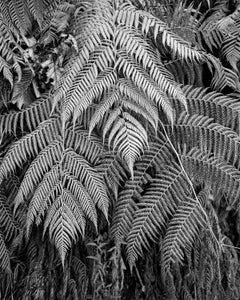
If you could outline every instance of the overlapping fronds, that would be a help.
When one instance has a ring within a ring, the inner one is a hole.
[[[126,23],[127,26],[130,27],[134,26],[138,29],[140,27],[143,34],[148,34],[149,30],[153,30],[154,38],[156,39],[158,35],[161,35],[163,45],[169,47],[173,56],[173,57],[177,56],[187,60],[194,61],[192,60],[199,61],[203,60],[201,53],[194,49],[190,47],[189,43],[188,43],[170,30],[166,24],[162,21],[145,11],[138,10],[132,5],[128,3],[123,3],[120,7],[116,12],[116,18],[118,21]]]
[[[148,140],[146,136],[146,127],[148,122],[156,129],[159,109],[163,110],[172,124],[174,119],[174,113],[169,98],[177,99],[185,105],[185,97],[172,75],[163,65],[159,53],[152,46],[153,41],[150,32],[153,28],[155,39],[161,36],[161,42],[173,55],[192,62],[206,59],[203,55],[170,30],[166,24],[155,17],[143,11],[137,10],[130,2],[122,4],[118,3],[113,4],[107,0],[99,4],[94,2],[94,6],[88,5],[80,5],[82,13],[76,13],[76,40],[78,44],[78,51],[66,63],[64,72],[56,88],[54,96],[54,106],[61,100],[63,104],[63,119],[64,123],[73,116],[74,123],[92,104],[96,109],[90,120],[90,134],[96,125],[100,125],[104,139],[106,134],[110,145],[120,153],[122,158],[127,162],[129,169],[132,174],[134,161],[139,157],[148,144]],[[137,128],[141,128],[141,134],[137,140]],[[128,143],[132,143],[134,147],[129,148]],[[146,121],[140,122],[139,118]]]
[[[41,293],[41,283],[47,285],[47,276],[57,278],[57,274],[51,275],[60,265],[55,253],[59,253],[62,264],[66,267],[64,287],[62,298],[69,292],[69,297],[84,298],[89,288],[84,286],[80,297],[76,285],[86,284],[87,271],[81,260],[88,250],[81,241],[89,234],[93,239],[95,232],[108,230],[113,241],[120,254],[121,244],[126,244],[126,256],[131,268],[137,264],[137,260],[157,242],[156,249],[160,250],[162,278],[173,287],[175,280],[181,277],[179,288],[185,298],[193,296],[192,287],[198,283],[195,279],[202,255],[208,251],[198,275],[208,288],[201,295],[211,295],[210,290],[218,276],[213,275],[214,266],[219,262],[210,260],[215,249],[212,241],[205,252],[200,250],[213,236],[218,244],[223,235],[215,216],[214,206],[221,209],[220,200],[230,210],[239,208],[240,185],[239,88],[238,69],[239,55],[237,10],[230,15],[224,2],[201,18],[201,7],[177,1],[179,6],[166,8],[166,1],[157,5],[161,17],[137,8],[132,1],[80,1],[19,0],[15,1],[3,1],[0,11],[0,76],[6,80],[11,98],[4,111],[9,111],[11,103],[14,112],[0,116],[0,184],[7,187],[0,194],[0,268],[10,273],[9,252],[24,244],[27,249],[31,266],[27,271],[29,278],[28,285],[34,284],[34,293]],[[122,287],[125,267],[117,265],[121,259],[111,256],[112,264],[117,266],[117,285]],[[96,252],[98,268],[108,272],[98,247]],[[209,234],[208,241],[196,239],[204,226]],[[29,105],[25,105],[29,87],[35,95]],[[40,89],[31,82],[34,77],[42,81]],[[188,264],[189,273],[185,276],[180,263]],[[47,241],[48,236],[57,249],[52,251]],[[43,80],[51,71],[58,76]],[[0,91],[0,101],[5,101],[4,96],[3,87]],[[168,8],[174,20],[169,23]],[[28,241],[36,234],[38,242]],[[51,78],[54,82],[49,89],[47,84]],[[15,174],[20,182],[14,185]],[[174,298],[177,291],[173,288],[171,294]],[[212,55],[219,50],[220,56]],[[42,90],[49,93],[40,95]],[[202,88],[203,84],[212,88]],[[43,234],[45,241],[40,243]],[[179,29],[173,27],[185,25]],[[142,279],[147,282],[147,276]]]
[[[233,91],[238,90],[240,89],[240,85],[238,75],[232,70],[225,67],[221,67],[218,71],[214,73],[214,76],[211,83],[211,87],[216,90],[222,91],[225,88],[230,87]]]
[[[190,197],[187,197],[180,205],[177,210],[170,222],[167,229],[164,239],[162,247],[162,270],[163,278],[165,279],[170,270],[171,264],[177,261],[181,263],[184,259],[184,253],[188,252],[190,255],[193,243],[198,233],[200,228],[205,226],[206,221],[204,216],[202,215],[202,211],[198,200]]]
[[[152,178],[151,174],[151,170],[158,169],[163,162],[168,159],[168,150],[167,143],[164,137],[160,135],[160,137],[153,140],[150,144],[150,148],[145,153],[140,160],[135,163],[135,168],[134,175],[133,179],[126,181],[124,188],[120,193],[116,203],[115,212],[113,221],[112,234],[116,241],[121,242],[126,236],[129,231],[137,205],[135,199],[139,197],[143,188],[149,181],[150,183]]]
[[[18,30],[25,35],[27,33],[29,33],[32,27],[32,16],[36,19],[39,25],[42,25],[44,15],[48,9],[52,6],[56,5],[56,1],[40,0],[41,1],[31,0],[25,0],[7,1],[3,0],[1,4],[1,8],[0,11],[2,15],[3,19],[6,24],[10,26],[14,26]]]
[[[18,76],[18,80],[20,80],[22,75],[21,68],[20,64],[23,62],[23,59],[16,50],[17,49],[19,48],[17,42],[19,38],[19,33],[14,29],[16,28],[10,27],[5,23],[2,20],[3,16],[0,10],[0,33],[1,31],[0,40],[0,71],[5,79],[8,80],[12,87],[13,87],[13,72],[15,72]]]
[[[240,139],[237,133],[233,131],[229,128],[223,126],[218,123],[214,123],[213,120],[206,116],[197,115],[197,114],[191,116],[185,112],[183,112],[174,126],[172,132],[169,130],[172,130],[168,127],[169,134],[174,140],[176,144],[181,140],[181,144],[186,144],[189,150],[194,147],[198,147],[209,154],[212,154],[216,157],[221,157],[227,162],[229,162],[239,168],[239,163]]]
[[[94,168],[94,164],[103,151],[102,143],[93,134],[89,137],[88,132],[79,126],[72,127],[71,125],[66,127],[64,137],[62,137],[60,117],[56,114],[49,118],[49,108],[48,99],[44,99],[34,104],[19,115],[19,113],[12,114],[16,124],[19,122],[25,124],[26,120],[29,127],[30,133],[25,135],[11,146],[1,163],[1,181],[18,170],[18,169],[27,164],[28,168],[22,181],[15,199],[15,212],[25,201],[28,207],[27,216],[27,234],[29,235],[31,227],[35,224],[40,225],[46,216],[45,225],[45,232],[48,228],[50,238],[53,240],[60,254],[63,265],[67,251],[71,245],[71,241],[77,241],[80,233],[84,237],[86,218],[91,221],[96,229],[98,228],[96,207],[102,212],[106,219],[108,218],[108,210],[109,200],[103,180]],[[11,115],[6,115],[6,120],[10,121]],[[37,118],[34,116],[39,112],[43,112]],[[43,122],[41,119],[47,118]],[[35,122],[32,126],[31,122]]]
[[[143,248],[150,249],[150,240],[156,241],[160,234],[165,229],[170,217],[174,214],[178,206],[186,197],[188,193],[188,185],[182,169],[174,164],[170,166],[165,165],[163,170],[153,178],[149,183],[149,187],[145,189],[144,194],[140,197],[138,205],[136,203],[137,209],[133,217],[132,225],[126,239],[127,243],[127,252],[130,265],[134,265],[137,258],[143,254]],[[183,243],[184,245],[188,240],[187,236]]]
[[[238,98],[238,94],[234,94],[226,95],[207,89],[201,88],[195,88],[192,86],[184,85],[183,90],[186,96],[188,113],[190,114],[197,114],[205,116],[208,116],[214,120],[214,122],[221,124],[226,127],[230,127],[234,131],[239,132],[239,118],[240,104]],[[184,110],[183,106],[180,106],[178,102],[174,100],[174,106],[178,115]]]
[[[128,178],[127,169],[123,162],[117,153],[112,151],[108,151],[110,152],[104,152],[100,155],[99,156],[96,162],[96,170],[103,178],[106,185],[108,189],[112,193],[116,200],[118,196],[118,191],[122,183]]]
[[[214,191],[219,193],[222,192],[227,199],[230,207],[234,207],[235,204],[239,205],[238,201],[240,193],[240,171],[230,164],[228,164],[223,160],[219,157],[215,157],[210,155],[204,154],[201,150],[192,148],[189,153],[183,153],[181,156],[182,162],[185,168],[192,180],[199,184],[209,184]]]
[[[48,97],[43,95],[43,97],[37,101],[36,101],[26,108],[21,110],[20,112],[1,115],[0,122],[0,131],[1,135],[8,133],[11,134],[16,134],[18,129],[23,132],[30,131],[30,132],[34,131],[39,124],[45,120],[47,120],[50,115],[51,111],[51,99]]]
[[[229,207],[238,207],[238,201],[240,193],[239,184],[240,177],[239,168],[239,137],[237,133],[239,129],[239,114],[237,93],[227,96],[217,92],[211,92],[207,89],[185,86],[183,90],[186,96],[188,112],[184,112],[184,108],[178,101],[174,102],[179,118],[173,126],[165,126],[168,136],[176,147],[175,151],[164,136],[156,141],[157,153],[161,155],[161,159],[152,164],[151,156],[154,152],[153,144],[150,143],[149,153],[146,149],[141,162],[141,166],[150,159],[145,168],[138,167],[139,160],[135,164],[134,180],[127,182],[120,193],[116,203],[112,234],[118,242],[123,238],[127,243],[127,253],[130,264],[134,265],[138,257],[143,255],[143,248],[149,249],[152,241],[156,241],[160,235],[165,235],[162,253],[163,271],[165,275],[171,270],[172,262],[183,261],[185,255],[191,253],[193,242],[201,226],[209,226],[201,201],[195,197],[194,186],[207,185],[214,191],[223,195],[227,198]],[[164,190],[165,184],[168,180],[174,180],[173,189],[178,186],[177,190],[171,190],[172,186]],[[180,150],[177,162],[181,162],[181,167],[174,163],[176,149]],[[175,171],[180,173],[179,180],[174,181]],[[169,146],[168,153],[169,157],[164,156]],[[170,161],[172,162],[172,167],[167,167]],[[166,196],[168,200],[161,201]]]
[[[208,17],[207,15],[202,19],[199,27],[197,32],[198,42],[201,44],[205,43],[205,44],[209,49],[212,53],[213,50],[219,50],[222,44],[224,37],[224,32],[219,25],[219,21],[223,18],[227,16],[228,13],[227,2],[225,1],[216,2],[212,9],[212,13]]]
[[[0,267],[1,269],[9,273],[11,272],[10,261],[9,255],[9,251],[7,249],[5,242],[4,237],[0,231],[0,262],[1,260]]]
[[[68,29],[70,21],[70,16],[75,6],[68,2],[62,1],[57,5],[57,1],[46,1],[50,3],[47,4],[48,19],[44,20],[46,22],[42,22],[44,16],[41,12],[41,14],[34,13],[35,18],[38,20],[39,26],[43,28],[40,39],[45,46],[51,44],[51,43],[55,44],[62,36],[61,35]],[[37,9],[42,12],[46,11],[46,7],[38,7]],[[39,1],[33,0],[33,9]],[[43,4],[39,0],[40,6]]]
[[[19,224],[14,219],[9,206],[7,202],[7,198],[4,194],[4,190],[1,189],[0,194],[0,229],[2,233],[4,236],[5,241],[8,242],[10,241],[17,236],[21,229],[20,228]]]
[[[240,48],[240,26],[239,21],[234,28],[227,34],[223,42],[222,49],[221,48],[222,54],[222,55],[229,63],[236,72],[238,71],[237,64],[240,58],[239,54]]]
[[[195,64],[193,63],[189,64],[176,60],[172,60],[174,61],[165,61],[167,62],[163,65],[173,74],[176,81],[181,84],[188,85],[201,86],[203,85],[202,78],[203,80],[202,71],[203,69],[201,64]]]

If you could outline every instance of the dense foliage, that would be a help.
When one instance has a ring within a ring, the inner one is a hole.
[[[70,300],[85,299],[240,299],[239,237],[240,156],[240,92],[239,71],[240,49],[240,3],[235,1],[135,0],[54,0],[0,0],[0,266],[0,299],[66,299]]]

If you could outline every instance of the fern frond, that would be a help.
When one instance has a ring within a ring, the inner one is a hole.
[[[23,109],[19,112],[1,115],[0,122],[0,131],[2,134],[7,133],[16,133],[19,127],[23,133],[27,128],[30,132],[35,130],[39,124],[46,120],[50,117],[51,107],[50,97],[44,97],[43,95],[42,99],[35,101],[28,107]]]
[[[103,213],[107,219],[108,217],[107,212],[108,214],[108,207],[109,201],[108,197],[106,193],[106,189],[100,177],[97,173],[82,156],[75,153],[77,152],[70,150],[65,153],[64,162],[65,169],[81,181],[88,191],[90,196],[92,200],[95,204]]]
[[[98,75],[107,68],[111,67],[113,59],[113,51],[111,45],[107,44],[98,49],[95,50],[93,55],[90,58],[86,66],[82,69],[80,74],[75,74],[77,75],[72,85],[66,94],[66,98],[64,101],[64,112],[65,120],[68,120],[73,112],[78,103],[80,105],[79,110],[81,112],[86,109],[92,102],[95,97],[93,89],[93,98],[87,99],[86,98],[82,104],[80,99],[87,93],[89,88],[93,85],[95,80],[98,80]],[[110,82],[106,81],[102,84],[105,84],[107,88],[110,84]],[[62,92],[60,87],[59,93],[64,93],[64,91]],[[100,87],[96,87],[96,93]],[[98,81],[94,84],[98,85]],[[101,82],[99,84],[101,87]]]
[[[178,85],[174,82],[172,74],[168,72],[166,68],[164,68],[156,54],[147,42],[135,30],[123,27],[118,27],[116,33],[116,38],[115,45],[121,49],[124,49],[129,56],[130,57],[134,57],[136,61],[139,65],[142,65],[144,69],[149,69],[149,73],[151,77],[159,86],[164,92],[173,97],[177,97],[184,102],[184,97]]]
[[[215,72],[211,83],[211,87],[214,89],[221,91],[225,88],[228,87],[230,87],[234,90],[232,91],[238,90],[240,89],[240,85],[238,75],[233,71],[227,68],[223,67],[221,67],[221,69]]]
[[[115,211],[113,219],[112,235],[117,242],[123,241],[130,229],[134,215],[137,205],[135,199],[139,197],[144,185],[146,185],[149,181],[151,184],[152,177],[149,173],[151,169],[156,169],[167,159],[170,152],[167,146],[167,142],[164,137],[160,135],[161,137],[153,139],[153,141],[149,143],[149,149],[145,151],[143,156],[138,160],[135,163],[134,177],[126,181],[124,188],[120,193],[116,203]]]
[[[113,144],[113,149],[118,149],[122,157],[126,162],[133,177],[133,166],[135,161],[140,155],[142,150],[146,146],[148,146],[148,140],[147,133],[145,129],[139,121],[138,121],[127,112],[122,112],[120,108],[118,108],[112,112],[107,120],[103,130],[103,139],[110,129],[108,140],[108,145]],[[110,128],[113,123],[114,123],[111,130]]]
[[[215,50],[219,50],[222,44],[225,34],[223,29],[222,31],[219,25],[219,21],[224,18],[227,14],[228,13],[227,4],[225,0],[224,2],[215,4],[215,5],[210,16],[204,19],[203,20],[197,31],[198,41],[201,45],[203,43],[202,39],[212,53],[213,52],[215,47]]]
[[[239,168],[240,166],[238,156],[239,158],[240,144],[240,139],[237,133],[236,133],[229,128],[221,125],[217,123],[213,123],[211,119],[205,116],[197,115],[193,115],[191,116],[184,112],[183,112],[174,126],[174,130],[170,132],[171,129],[168,126],[169,135],[175,138],[176,143],[180,141],[186,144],[189,150],[194,147],[198,147],[204,151],[210,154],[211,153],[216,157],[221,157],[232,164]]]
[[[96,163],[95,162],[98,158],[104,151],[104,149],[103,145],[101,141],[97,136],[93,134],[90,136],[86,130],[80,126],[69,126],[66,130],[66,135],[65,142],[66,148],[71,148],[75,150],[79,155],[82,155],[92,164]]]
[[[202,214],[202,211],[197,200],[187,197],[187,199],[181,203],[173,217],[170,222],[168,226],[166,234],[164,238],[162,249],[162,256],[161,260],[162,270],[162,274],[164,279],[166,278],[166,274],[170,272],[171,264],[177,261],[181,263],[184,259],[184,252],[189,254],[191,250],[194,241],[201,227],[205,226],[206,222],[205,218]]]
[[[80,48],[87,49],[91,52],[97,47],[101,45],[101,39],[99,38],[102,34],[103,40],[109,40],[113,34],[112,11],[111,2],[107,1],[102,1],[100,6],[96,0],[93,7],[90,3],[82,3],[80,7],[83,12],[79,13],[79,10],[76,16],[76,38],[80,45]],[[95,18],[97,14],[98,18]]]
[[[60,130],[58,125],[59,121],[57,118],[53,117],[48,120],[43,122],[38,126],[36,130],[28,134],[21,139],[16,142],[11,146],[3,160],[0,166],[0,182],[2,182],[3,178],[7,176],[9,173],[13,172],[16,168],[21,166],[27,159],[32,157],[36,155],[45,147],[54,140],[55,136]]]
[[[221,52],[222,56],[226,59],[235,71],[238,72],[237,64],[240,59],[239,50],[240,52],[240,24],[238,23],[236,27],[237,28],[232,29],[226,36],[223,42]]]
[[[9,1],[8,7],[9,11],[9,15],[13,24],[15,25],[15,27],[19,29],[24,34],[25,34],[30,30],[31,26],[31,22],[30,18],[31,18],[30,14],[26,1],[22,0],[17,0],[15,1]]]
[[[52,202],[53,202],[55,194],[58,194],[61,189],[61,183],[59,177],[59,164],[56,164],[45,174],[42,180],[36,188],[33,196],[29,205],[27,215],[27,234],[28,234],[31,226],[36,218],[36,223],[38,226],[41,222],[45,212]],[[25,200],[22,196],[15,199],[15,205],[14,210],[16,211],[21,203]]]
[[[136,29],[141,28],[143,34],[148,34],[149,30],[153,30],[155,40],[160,33],[161,35],[162,42],[164,46],[169,48],[174,58],[176,56],[186,60],[195,61],[200,61],[204,59],[200,52],[190,47],[188,43],[172,32],[164,22],[155,17],[149,13],[145,11],[137,10],[134,6],[129,3],[123,3],[115,13],[114,18],[117,22],[126,24],[127,27],[135,27]]]
[[[73,256],[71,260],[72,261],[71,265],[80,283],[82,283],[87,280],[87,270],[86,266],[78,257],[74,256]]]
[[[78,239],[78,233],[80,233],[83,237],[85,228],[85,220],[81,210],[75,199],[73,199],[72,195],[63,189],[62,189],[61,193],[55,200],[48,213],[45,223],[44,233],[49,226],[49,236],[54,242],[59,252],[61,258],[62,264],[64,267],[65,258],[66,254],[72,243],[72,240],[76,242]]]
[[[143,248],[149,249],[150,245],[150,240],[155,241],[159,236],[159,235],[165,227],[169,219],[174,213],[179,203],[185,200],[188,192],[188,184],[185,178],[182,170],[176,163],[171,166],[165,166],[165,170],[164,170],[150,181],[150,186],[145,191],[142,197],[141,196],[135,213],[131,228],[127,237],[127,251],[129,264],[133,266],[137,258],[143,254]]]
[[[106,68],[102,74],[100,73],[97,79],[93,81],[90,87],[86,93],[79,99],[78,98],[78,103],[74,104],[75,103],[71,104],[75,107],[73,122],[75,122],[78,116],[88,107],[92,104],[94,100],[98,99],[102,94],[116,84],[116,81],[117,77],[115,71],[111,68]]]
[[[203,69],[202,65],[193,63],[188,63],[176,60],[172,60],[174,61],[166,61],[166,63],[164,63],[165,68],[174,75],[175,80],[179,83],[182,84],[186,85],[203,86],[202,79],[202,69]]]
[[[11,273],[11,268],[10,263],[9,252],[6,246],[4,238],[1,232],[0,233],[0,268],[4,271],[8,273]]]
[[[211,186],[213,190],[219,192],[221,191],[225,196],[229,204],[229,207],[234,207],[237,203],[239,198],[240,192],[240,171],[233,166],[224,162],[219,156],[218,158],[212,157],[204,153],[200,149],[193,148],[189,153],[185,153],[181,154],[181,159],[185,169],[191,178],[198,184],[207,184]]]
[[[161,84],[159,88],[157,83],[153,80],[147,72],[143,69],[123,50],[118,51],[119,56],[118,60],[116,64],[120,70],[124,73],[125,77],[134,82],[136,86],[146,94],[158,107],[162,108],[164,112],[167,116],[170,121],[173,122],[173,110],[167,95],[163,90]],[[179,94],[174,88],[172,91],[175,95],[171,95],[183,102],[185,102],[185,98],[181,91]],[[166,85],[163,89],[167,89]]]
[[[20,227],[18,226],[16,221],[15,221],[13,216],[11,212],[10,213],[10,208],[7,203],[7,199],[4,194],[4,191],[0,190],[0,226],[2,233],[4,236],[5,241],[8,242],[10,241],[18,235],[20,231]]]
[[[11,66],[7,63],[9,62],[5,61],[0,55],[0,73],[1,71],[5,79],[7,79],[13,88],[13,75],[11,71]]]
[[[43,175],[47,173],[55,164],[61,160],[61,155],[63,150],[61,141],[55,140],[55,141],[42,150],[39,154],[33,161],[25,174],[15,199],[15,202],[17,206],[24,201],[24,200],[35,188],[42,181]]]
[[[97,230],[97,213],[94,202],[92,200],[88,190],[87,189],[76,177],[72,175],[65,172],[64,179],[64,183],[66,183],[66,188],[73,196],[78,202],[78,204],[82,209],[85,215],[91,220],[94,225],[96,230]],[[104,207],[104,213],[107,209],[107,207]],[[78,200],[81,199],[81,201]]]
[[[118,196],[118,189],[121,185],[121,183],[125,181],[127,178],[127,169],[123,162],[117,154],[113,152],[106,152],[101,155],[96,163],[96,164],[95,168],[98,174],[103,177],[105,184],[106,182],[107,189],[108,191],[112,191],[114,196],[116,200]]]
[[[149,99],[146,94],[142,92],[138,89],[136,87],[131,81],[123,79],[118,79],[118,81],[117,85],[119,89],[120,94],[125,98],[126,97],[132,101],[133,102],[137,104],[145,110],[149,112],[157,126],[153,126],[153,128],[157,128],[158,116],[158,111],[157,107],[154,103],[154,102]]]
[[[18,108],[21,109],[24,105],[25,107],[25,102],[27,102],[28,101],[24,99],[27,98],[27,93],[33,78],[33,73],[31,69],[29,68],[25,68],[21,69],[20,67],[21,72],[21,76],[18,80],[18,81],[14,83],[13,91],[12,96],[11,102],[14,103],[16,103]]]
[[[239,120],[240,104],[238,100],[238,95],[231,94],[227,95],[217,92],[213,91],[211,93],[208,89],[200,88],[196,88],[192,86],[187,86],[187,85],[182,88],[187,100],[187,107],[189,115],[196,114],[210,117],[214,119],[214,122],[218,123],[226,127],[230,127],[234,131],[239,131]],[[180,106],[178,101],[174,101],[174,106],[178,115],[184,108]]]
[[[105,98],[97,105],[96,104],[95,110],[91,118],[89,126],[89,134],[90,136],[93,130],[103,119],[106,113],[107,114],[113,105],[113,104],[119,102],[120,100],[120,96],[121,96],[118,90],[116,90],[112,92],[108,94],[107,93]]]

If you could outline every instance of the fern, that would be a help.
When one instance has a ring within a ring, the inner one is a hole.
[[[3,235],[2,234],[1,232],[0,235],[0,253],[1,263],[0,268],[9,273],[11,272],[10,261],[9,257],[9,253],[6,247]]]
[[[4,79],[0,89],[1,105],[0,134],[0,266],[3,272],[13,273],[16,298],[89,298],[89,291],[111,297],[120,296],[124,280],[128,280],[129,270],[125,267],[121,253],[126,250],[126,259],[131,269],[135,268],[142,290],[150,289],[152,273],[157,277],[161,273],[165,291],[169,298],[210,299],[215,297],[238,298],[230,289],[230,284],[237,285],[230,277],[237,277],[238,269],[229,264],[236,251],[225,251],[224,239],[232,211],[239,208],[240,182],[239,154],[240,150],[239,128],[238,23],[239,7],[233,7],[231,12],[223,1],[188,4],[182,1],[164,1],[147,11],[148,3],[136,1],[77,1],[19,0],[6,2],[0,7],[0,77]],[[65,269],[64,277],[58,276],[63,265]],[[148,263],[155,266],[151,271],[147,269]],[[97,244],[90,243],[98,234]],[[92,255],[91,245],[98,245]],[[27,261],[27,267],[22,266],[19,261]],[[229,278],[229,287],[224,283],[225,277]],[[108,284],[110,272],[114,282]],[[88,253],[95,262],[87,261]],[[92,288],[87,282],[92,276]],[[205,15],[204,8],[212,6]],[[146,251],[150,251],[148,257],[143,258]],[[6,296],[12,293],[8,287]],[[162,264],[158,269],[159,256]],[[84,240],[91,241],[88,246]],[[205,70],[209,77],[205,79]]]
[[[34,102],[33,104],[17,113],[6,114],[1,116],[0,125],[0,130],[1,134],[12,133],[16,134],[19,129],[23,132],[26,130],[31,131],[35,130],[38,125],[49,117],[51,112],[51,107],[50,98],[43,95],[42,99]]]
[[[188,154],[183,153],[181,157],[184,165],[186,169],[193,179],[198,183],[210,183],[213,189],[218,192],[223,191],[229,203],[229,207],[234,206],[238,199],[240,190],[239,189],[239,170],[228,164],[219,158],[211,157],[203,153],[199,150],[193,148]]]
[[[143,184],[144,185],[151,180],[151,176],[149,172],[151,168],[155,168],[158,164],[160,165],[164,159],[169,157],[165,154],[168,152],[167,143],[162,135],[150,144],[150,148],[142,158],[142,159],[136,162],[135,165],[136,170],[134,174],[134,178],[125,182],[125,187],[119,195],[116,205],[113,223],[112,232],[112,236],[114,236],[116,240],[121,242],[128,232],[130,228],[133,218],[134,213],[137,207],[134,198],[141,192]]]
[[[188,113],[191,115],[196,113],[200,115],[207,116],[213,118],[214,122],[221,124],[226,127],[228,127],[235,131],[239,132],[239,109],[238,94],[232,94],[226,95],[215,91],[211,91],[207,89],[201,88],[195,88],[191,86],[184,85],[183,90],[186,96]],[[174,106],[178,115],[184,110],[183,106],[179,105],[178,101],[174,101]]]
[[[190,254],[193,242],[198,233],[200,228],[205,226],[205,222],[204,217],[199,206],[199,202],[189,197],[181,203],[173,217],[170,222],[163,242],[162,249],[162,270],[163,278],[166,279],[166,275],[170,271],[171,263],[184,260],[184,252],[188,252]]]
[[[205,151],[210,154],[211,152],[216,157],[223,157],[227,162],[231,162],[231,164],[235,165],[239,168],[238,156],[239,146],[239,136],[233,131],[228,128],[221,125],[217,123],[213,123],[211,119],[205,116],[197,115],[191,116],[184,112],[180,116],[177,122],[171,135],[175,137],[176,144],[181,138],[181,143],[186,143],[189,148],[195,147],[199,147],[203,151]]]
[[[239,26],[240,26],[237,22],[234,27],[236,28],[231,29],[229,33],[226,36],[223,42],[222,49],[222,55],[229,63],[233,69],[234,70],[237,72],[238,71],[237,64],[239,60],[239,49],[240,45],[239,34]]]
[[[106,219],[108,216],[108,207],[109,199],[101,179],[92,166],[97,157],[102,151],[101,145],[96,139],[88,137],[88,133],[80,128],[66,128],[66,132],[69,132],[68,136],[64,141],[61,137],[61,131],[59,127],[59,117],[56,115],[47,120],[40,123],[36,129],[12,145],[7,154],[4,158],[1,165],[1,172],[2,180],[9,174],[16,172],[17,168],[21,167],[28,159],[33,160],[28,169],[23,179],[15,199],[15,210],[26,200],[32,195],[27,214],[27,234],[34,223],[36,218],[36,224],[40,224],[47,211],[48,212],[45,223],[45,231],[49,226],[50,236],[54,241],[58,249],[62,259],[62,263],[64,263],[66,253],[71,244],[71,240],[76,242],[78,236],[77,232],[84,234],[85,222],[85,216],[90,219],[97,229],[97,213],[95,207],[99,207]],[[25,114],[31,116],[32,109],[28,109]],[[55,222],[60,217],[61,222]],[[14,114],[17,120],[18,114]],[[70,213],[72,218],[67,217]],[[84,139],[86,143],[82,143]],[[78,199],[82,199],[80,203]]]
[[[96,111],[90,120],[90,133],[97,124],[103,122],[105,115],[107,119],[103,132],[103,138],[109,130],[108,140],[110,144],[119,151],[128,164],[129,170],[133,174],[133,165],[147,144],[146,129],[141,127],[143,134],[139,143],[136,139],[136,128],[142,125],[137,119],[129,115],[129,110],[146,119],[156,128],[157,118],[156,107],[162,108],[169,120],[173,122],[173,111],[168,97],[178,99],[185,105],[185,98],[180,88],[171,75],[162,64],[157,53],[143,37],[150,32],[145,22],[151,23],[154,28],[156,37],[159,33],[164,35],[163,44],[177,50],[175,54],[187,60],[197,61],[205,58],[198,52],[193,49],[182,39],[171,33],[166,24],[160,22],[152,16],[137,10],[130,3],[112,6],[110,2],[105,1],[100,6],[90,7],[86,6],[83,13],[76,18],[76,24],[84,24],[83,29],[76,32],[79,52],[66,63],[65,71],[56,89],[54,97],[54,105],[63,100],[63,122],[68,121],[72,114],[74,122],[93,104],[97,103]],[[120,100],[122,94],[134,102],[138,101],[140,107]],[[146,112],[151,109],[156,111],[152,120]],[[124,107],[123,111],[118,107],[112,110],[112,106],[117,102]],[[133,150],[128,149],[128,141],[132,141],[135,145]],[[152,99],[151,103],[144,101],[145,97]],[[114,29],[115,35],[114,41],[111,37]],[[93,20],[92,26],[88,23],[89,19]],[[99,15],[98,20],[94,19],[95,14]],[[120,93],[114,87],[117,83]],[[135,22],[128,19],[131,15]],[[113,122],[116,117],[120,121]],[[137,99],[135,95],[141,95]],[[122,85],[124,82],[124,90]]]
[[[165,166],[166,170],[158,174],[151,180],[149,185],[137,206],[137,210],[133,217],[133,222],[127,237],[127,249],[129,264],[133,266],[138,256],[143,254],[142,249],[143,247],[149,249],[150,246],[149,239],[155,241],[158,236],[159,232],[165,228],[170,216],[174,214],[178,205],[187,195],[187,183],[184,179],[183,171],[175,165],[171,166]],[[189,241],[189,237],[185,237],[185,246],[188,239]]]

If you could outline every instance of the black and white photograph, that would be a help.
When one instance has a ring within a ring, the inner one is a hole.
[[[240,0],[0,0],[0,300],[240,300]]]

